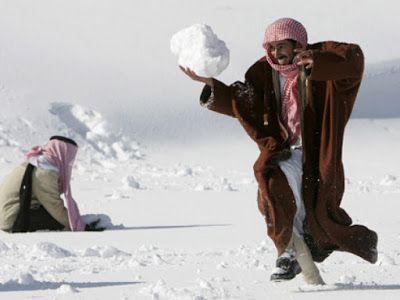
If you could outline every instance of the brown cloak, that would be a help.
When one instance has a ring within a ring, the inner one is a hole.
[[[351,252],[372,263],[377,260],[377,234],[364,226],[352,224],[351,218],[340,206],[344,190],[344,174],[342,162],[342,145],[345,126],[350,116],[361,82],[364,66],[363,54],[358,45],[328,41],[311,45],[307,48],[313,50],[314,66],[309,74],[302,73],[299,77],[299,98],[301,102],[302,137],[303,151],[303,174],[302,191],[306,212],[306,219],[304,227],[304,237],[311,251],[315,261],[321,262],[335,250]],[[296,211],[296,206],[293,194],[283,173],[276,162],[290,157],[287,132],[282,124],[280,114],[280,92],[278,75],[270,66],[265,58],[260,58],[246,73],[244,83],[236,82],[229,86],[215,79],[213,89],[207,86],[202,90],[201,103],[211,110],[237,118],[250,137],[258,144],[260,155],[254,165],[254,173],[259,185],[258,196],[258,206],[266,220],[268,234],[275,244],[279,255],[286,249],[292,235],[293,221]]]

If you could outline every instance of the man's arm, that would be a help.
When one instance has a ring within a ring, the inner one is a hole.
[[[184,67],[180,66],[180,69],[190,78],[195,81],[201,82],[205,84],[200,97],[200,104],[205,107],[213,111],[233,117],[235,117],[232,108],[232,89],[228,86],[214,78],[210,78],[204,77],[197,75],[194,71]]]
[[[258,145],[263,154],[254,166],[255,170],[265,171],[265,163],[273,163],[276,165],[279,160],[283,160],[290,157],[290,152],[282,153],[282,143],[279,131],[271,128],[265,124],[263,119],[264,97],[263,85],[268,77],[266,60],[256,62],[246,73],[244,82],[236,82],[228,86],[214,78],[208,81],[192,72],[187,72],[181,67],[182,71],[194,80],[202,82],[206,84],[202,91],[201,98],[202,105],[214,111],[234,117],[238,114],[238,119],[247,133]]]
[[[351,44],[332,42],[326,42],[322,49],[312,50],[313,64],[309,78],[312,80],[323,81],[331,80],[352,79],[359,80],[362,76],[364,68],[364,57],[361,48],[355,44]]]

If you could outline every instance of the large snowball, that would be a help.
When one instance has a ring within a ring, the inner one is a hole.
[[[215,35],[210,26],[203,24],[195,24],[176,33],[171,39],[170,46],[172,53],[178,56],[178,64],[185,67],[192,69],[197,75],[207,77],[214,77],[218,75],[227,68],[229,61],[229,51],[224,42]]]

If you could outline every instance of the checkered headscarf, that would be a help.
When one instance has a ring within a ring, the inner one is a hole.
[[[306,30],[303,25],[299,22],[293,19],[289,18],[281,18],[269,25],[266,29],[263,44],[263,46],[266,50],[268,47],[268,43],[287,39],[291,39],[296,41],[300,43],[304,47],[306,47],[308,39]]]
[[[282,117],[284,124],[290,135],[291,143],[293,144],[297,142],[301,135],[301,129],[298,96],[298,91],[297,80],[299,72],[296,64],[280,65],[273,62],[269,48],[269,43],[289,39],[294,40],[301,44],[305,48],[307,45],[307,33],[303,25],[299,22],[290,18],[281,18],[269,25],[266,30],[263,43],[263,46],[266,51],[266,58],[271,67],[277,71],[287,79],[283,88],[284,90],[282,97]]]

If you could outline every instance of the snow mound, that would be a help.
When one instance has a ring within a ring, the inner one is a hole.
[[[4,242],[0,240],[0,253],[6,252],[10,249]]]
[[[125,189],[141,189],[141,187],[139,183],[135,178],[135,177],[130,175],[128,176],[127,176],[122,179],[123,187]]]
[[[198,184],[194,187],[194,191],[208,191],[213,189],[209,186],[205,184],[206,185],[202,184]]]
[[[16,275],[12,276],[13,278],[0,283],[0,290],[5,291],[24,291],[39,290],[43,290],[56,289],[55,291],[59,294],[75,293],[80,292],[69,284],[61,284],[60,286],[58,282],[42,281],[36,280],[30,272],[21,272]]]
[[[392,266],[396,265],[394,258],[386,254],[380,252],[378,262],[377,260],[376,265],[383,266]]]
[[[125,257],[129,257],[132,255],[128,253],[111,246],[94,246],[84,250],[82,253],[82,256],[87,257],[97,257],[106,258]]]
[[[187,166],[180,168],[175,171],[176,176],[183,177],[188,176],[192,176],[193,174],[193,169],[189,167],[185,167]]]
[[[69,135],[83,139],[86,142],[99,153],[108,158],[113,158],[122,161],[126,161],[133,158],[142,158],[143,156],[139,150],[138,142],[130,141],[120,134],[114,134],[112,129],[100,113],[85,107],[78,105],[73,105],[68,103],[54,102],[50,104],[49,112],[58,117],[60,122],[66,126],[66,130]]]
[[[74,256],[71,252],[60,247],[55,244],[47,242],[41,242],[34,245],[32,250],[30,251],[28,255],[32,258],[42,259],[53,258],[64,258]]]
[[[8,126],[3,126],[0,122],[0,146],[2,147],[7,146],[12,147],[12,146],[16,147],[19,146],[19,143],[12,138],[12,134],[10,130],[6,127]]]
[[[225,42],[219,39],[214,33],[210,26],[203,24],[195,24],[180,31],[173,35],[170,42],[170,48],[173,54],[178,55],[178,64],[191,69],[199,75],[207,77],[215,77],[224,71],[227,67],[229,63],[229,50],[226,46]]]
[[[234,188],[228,180],[227,178],[221,178],[221,180],[222,190],[227,191],[236,191],[238,190]]]
[[[21,273],[15,279],[11,279],[3,283],[4,288],[5,287],[10,286],[16,286],[20,285],[25,286],[31,285],[39,283],[40,282],[36,281],[30,273]]]
[[[56,291],[57,293],[62,294],[67,294],[80,292],[77,289],[68,284],[62,284]]]
[[[356,280],[356,276],[350,273],[346,274],[344,274],[340,276],[339,281],[342,284],[351,285],[349,284],[354,284],[354,283]]]
[[[81,216],[83,222],[86,224],[93,222],[99,219],[101,219],[100,220],[97,226],[100,227],[102,227],[106,229],[120,229],[124,227],[121,225],[114,225],[111,220],[111,219],[108,215],[102,214],[86,214]]]
[[[396,176],[388,174],[388,175],[385,176],[380,182],[381,185],[386,186],[393,185],[397,180]]]
[[[198,279],[194,285],[185,287],[170,287],[162,278],[155,283],[153,283],[143,288],[139,292],[140,294],[145,295],[154,299],[192,299],[196,300],[215,299],[232,299],[228,292],[223,288],[214,286],[208,281],[203,279]]]

